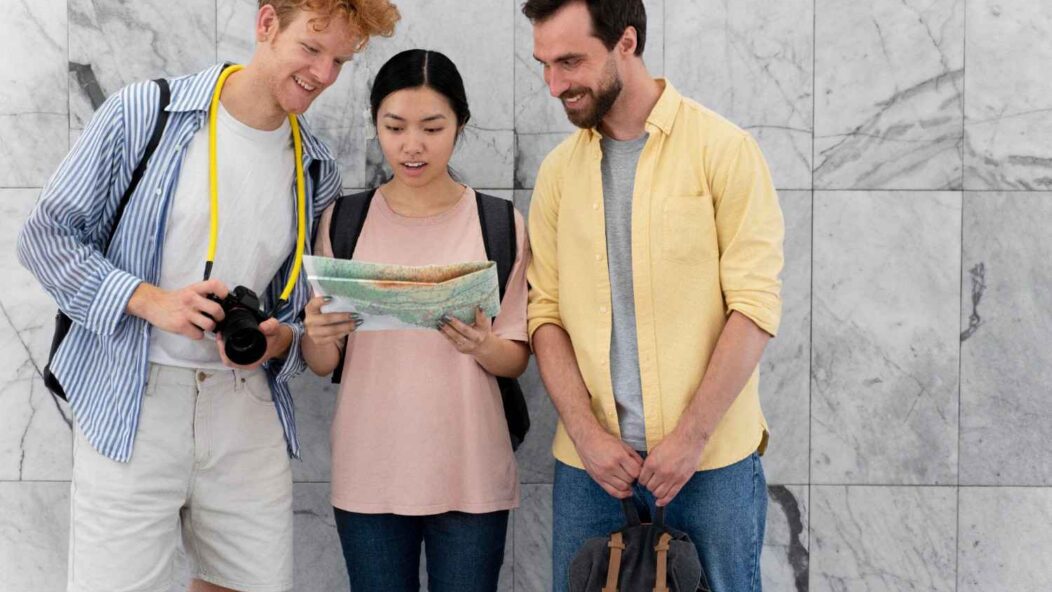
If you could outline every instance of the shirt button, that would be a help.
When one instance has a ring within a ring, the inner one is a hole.
[[[608,312],[608,308],[605,306],[601,306],[599,310],[600,312],[605,314],[606,313]]]
[[[599,204],[600,203],[596,202],[594,203],[593,204],[593,210],[598,210],[599,208]]]
[[[202,382],[206,380],[207,376],[204,371],[200,371],[197,375],[198,382]]]
[[[595,260],[597,261],[601,261],[602,259],[602,255],[600,254],[595,254]]]

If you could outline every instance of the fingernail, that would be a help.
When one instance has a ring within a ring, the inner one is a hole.
[[[448,314],[444,314],[443,316],[442,314],[441,320],[443,323],[447,323],[447,324],[451,322],[451,318]]]
[[[331,302],[333,299],[333,297],[331,296],[323,296],[323,301],[327,302]]]

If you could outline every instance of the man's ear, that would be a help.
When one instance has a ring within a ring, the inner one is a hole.
[[[638,42],[638,34],[634,26],[630,26],[626,28],[618,42],[617,47],[618,51],[626,55],[634,55]]]
[[[261,43],[271,41],[280,29],[280,21],[276,12],[272,5],[266,4],[260,8],[257,14],[256,29],[256,41]]]

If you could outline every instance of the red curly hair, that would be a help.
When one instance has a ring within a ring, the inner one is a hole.
[[[277,14],[281,30],[293,20],[297,11],[306,10],[318,15],[309,21],[316,31],[325,29],[333,18],[344,19],[352,31],[361,36],[360,50],[370,37],[377,36],[389,37],[393,35],[395,24],[400,20],[401,16],[396,6],[387,0],[259,0],[259,8],[270,4]]]

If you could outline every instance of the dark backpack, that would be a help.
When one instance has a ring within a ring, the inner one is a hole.
[[[158,79],[154,81],[160,88],[160,92],[158,108],[159,112],[152,134],[144,150],[143,154],[117,207],[110,232],[105,241],[101,253],[106,254],[127,205],[146,169],[147,164],[160,142],[169,114],[166,110],[170,100],[170,89],[166,79]],[[63,388],[51,371],[52,360],[72,325],[72,320],[60,310],[56,313],[54,334],[47,363],[43,369],[42,375],[45,386],[55,395],[65,400],[67,396]]]
[[[496,263],[501,302],[517,255],[517,241],[513,205],[510,201],[476,192],[476,201],[487,258]],[[338,258],[351,259],[363,228],[371,202],[376,188],[363,192],[341,197],[335,202],[330,228],[330,238],[334,256]],[[513,450],[517,449],[524,439],[530,427],[530,419],[523,392],[517,380],[503,377],[496,377],[500,392]],[[332,382],[339,384],[345,360],[342,356],[332,375]]]
[[[664,523],[664,507],[657,508],[654,523],[642,523],[631,499],[622,500],[622,507],[626,517],[626,526],[608,536],[587,539],[572,561],[569,572],[569,592],[710,592],[695,546],[686,534],[666,527]]]

